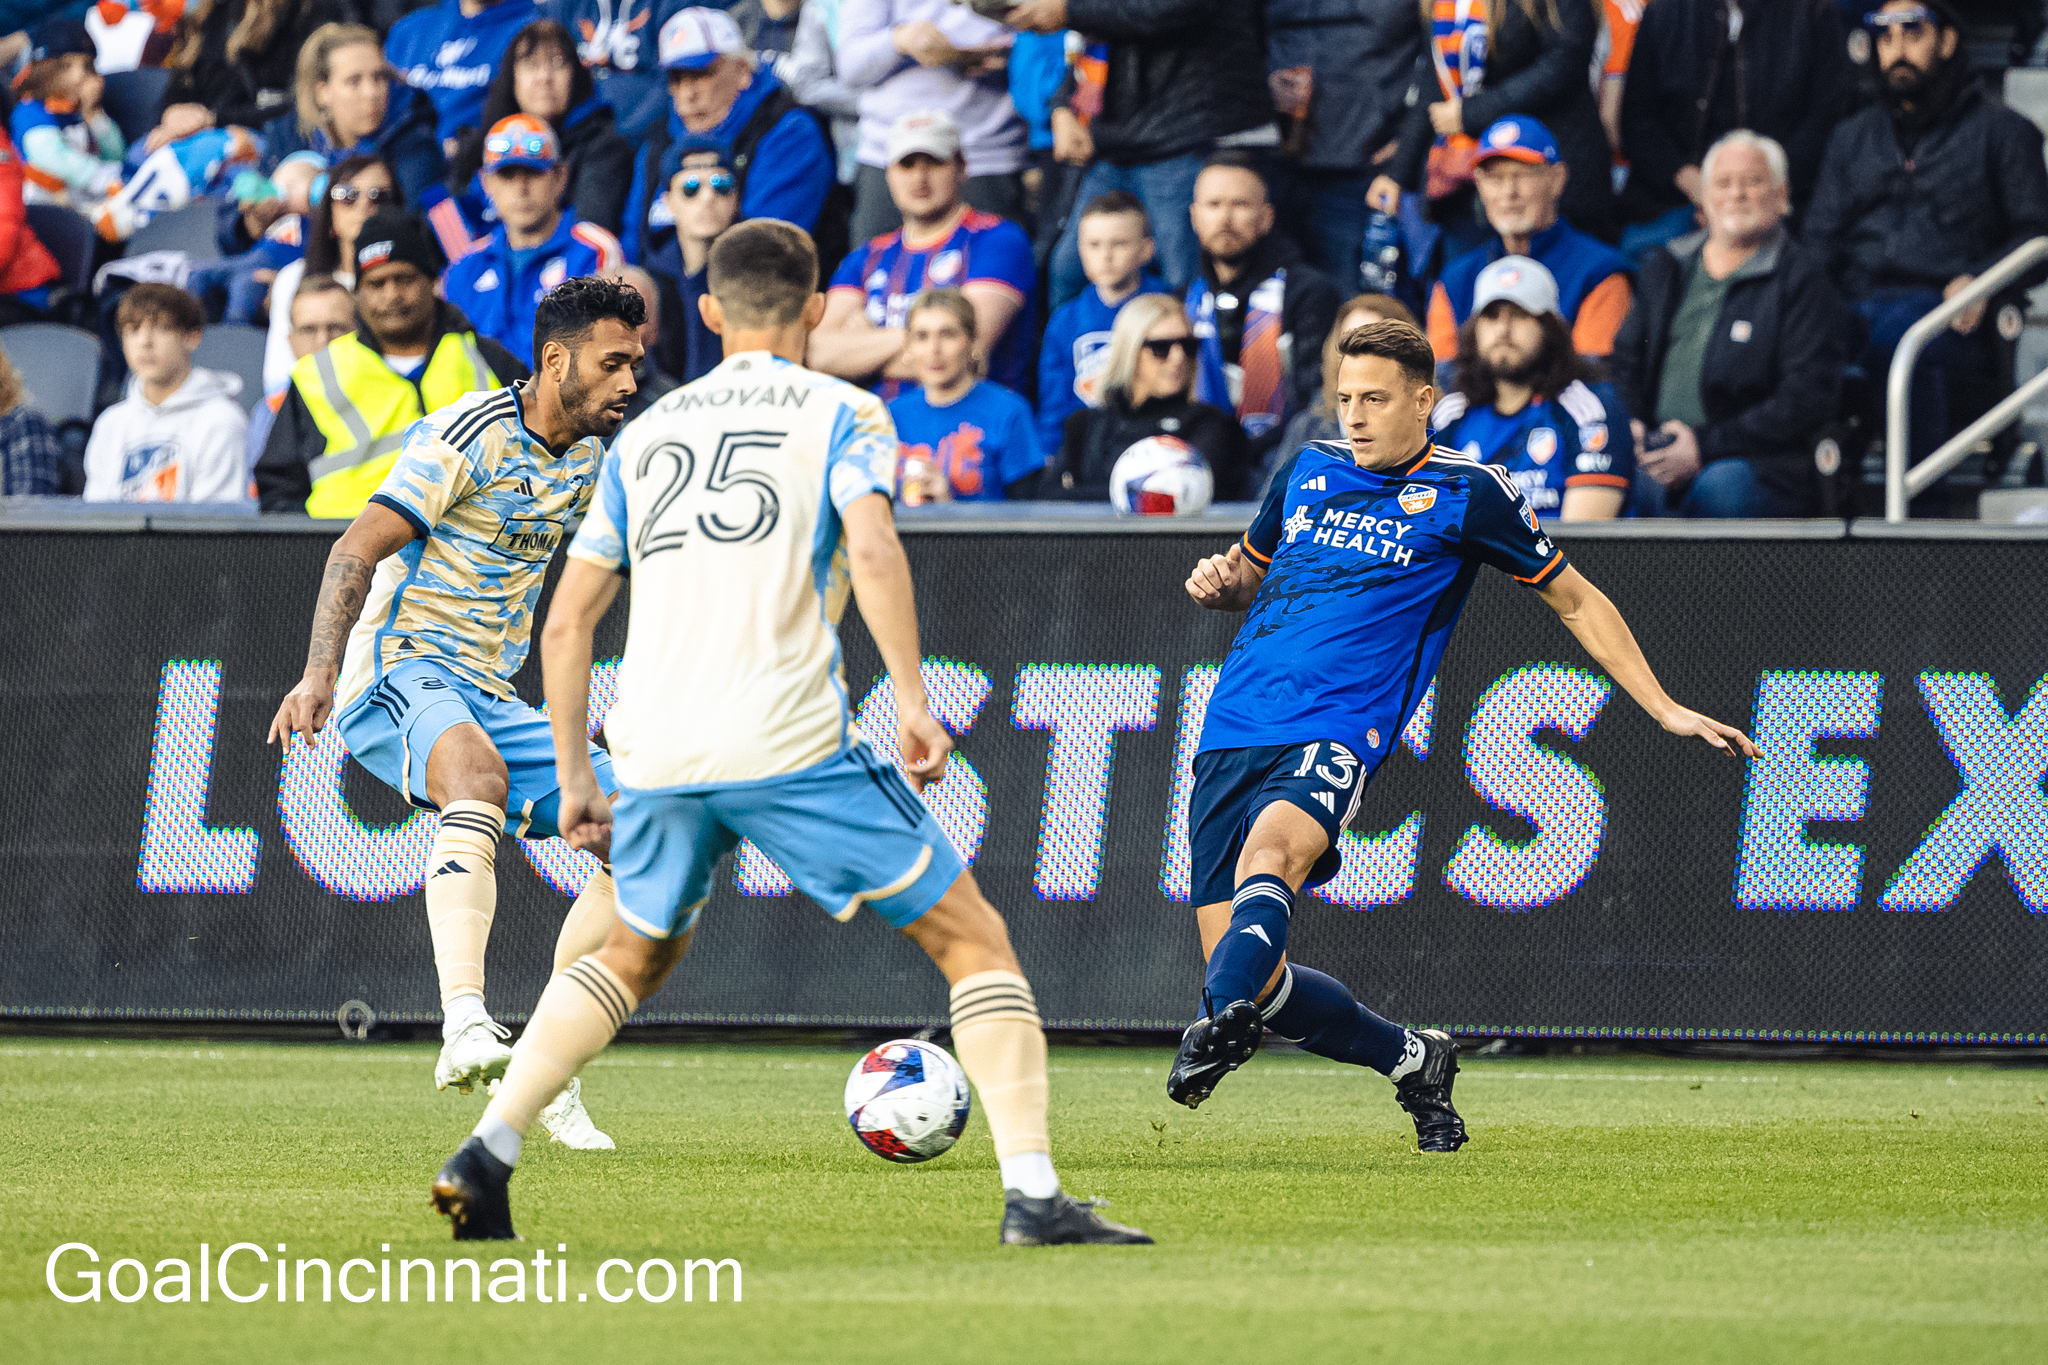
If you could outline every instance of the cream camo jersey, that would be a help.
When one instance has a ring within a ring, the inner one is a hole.
[[[536,603],[551,557],[590,503],[603,452],[597,438],[584,438],[557,455],[528,430],[522,417],[519,387],[467,395],[407,428],[400,458],[371,500],[401,515],[412,527],[417,538],[379,565],[361,615],[349,638],[336,695],[337,712],[344,711],[391,668],[417,660],[431,660],[497,698],[515,699],[512,681],[529,651]]]
[[[836,629],[851,591],[841,512],[860,497],[891,492],[898,442],[885,405],[874,394],[762,352],[734,354],[709,374],[663,398],[621,432],[604,464],[597,495],[570,554],[632,578],[628,640],[606,729],[617,772],[624,786],[644,791],[753,781],[796,772],[848,751],[854,741]]]

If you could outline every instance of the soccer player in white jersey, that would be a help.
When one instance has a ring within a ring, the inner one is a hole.
[[[590,502],[607,438],[617,431],[634,388],[645,302],[630,286],[581,277],[557,286],[536,307],[534,376],[511,388],[470,394],[408,427],[396,466],[330,553],[318,600],[305,674],[280,707],[269,737],[287,745],[295,732],[311,742],[331,714],[353,757],[417,807],[440,811],[424,891],[444,1011],[444,1045],[436,1066],[436,1086],[466,1093],[503,1075],[512,1053],[483,1002],[485,952],[496,904],[495,854],[510,817],[515,836],[547,837],[558,832],[556,764],[547,718],[517,698],[511,680],[528,654],[534,610],[550,559]],[[556,971],[603,943],[615,918],[612,877],[601,868],[578,895],[557,939]],[[573,1081],[542,1118],[552,1136],[574,1147],[609,1150],[615,1143],[593,1125]],[[594,747],[583,761],[611,785],[609,759]],[[583,843],[603,857],[602,839]]]
[[[533,1118],[662,983],[687,947],[720,858],[749,837],[807,894],[842,921],[867,906],[927,951],[951,984],[952,1044],[989,1117],[1005,1193],[1004,1244],[1151,1242],[1063,1193],[1049,1155],[1047,1049],[1036,1005],[998,916],[905,776],[879,759],[852,727],[835,631],[850,589],[891,675],[903,765],[919,786],[942,776],[951,741],[926,707],[910,570],[893,528],[891,496],[898,441],[879,398],[797,364],[823,312],[812,241],[793,225],[764,218],[728,230],[711,251],[705,321],[723,337],[724,363],[658,402],[619,436],[550,608],[542,655],[562,786],[560,826],[574,845],[612,839],[620,921],[603,946],[552,980],[476,1133],[445,1164],[431,1190],[459,1239],[514,1238],[507,1183]],[[593,634],[630,567],[633,582],[627,644],[606,726],[621,791],[612,804],[582,742]]]

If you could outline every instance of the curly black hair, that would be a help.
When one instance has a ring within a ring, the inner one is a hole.
[[[537,305],[534,324],[533,353],[537,361],[546,342],[557,341],[573,350],[582,342],[599,319],[615,318],[636,331],[646,320],[645,298],[633,286],[593,276],[571,278],[548,292]]]

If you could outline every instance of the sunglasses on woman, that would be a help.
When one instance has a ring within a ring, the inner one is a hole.
[[[1194,337],[1189,337],[1155,340],[1146,340],[1143,344],[1144,350],[1157,360],[1166,362],[1175,351],[1192,360],[1198,352],[1198,343]]]
[[[329,195],[332,202],[345,205],[353,205],[361,198],[367,197],[367,201],[372,207],[397,202],[396,190],[377,187],[359,187],[351,185],[338,185],[331,188]]]
[[[734,191],[736,182],[732,173],[717,171],[706,177],[692,174],[684,176],[680,183],[681,193],[686,198],[693,198],[707,186],[712,193],[719,196],[730,196]]]

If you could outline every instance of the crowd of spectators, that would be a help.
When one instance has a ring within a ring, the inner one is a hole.
[[[700,311],[711,244],[737,221],[775,216],[812,231],[828,273],[810,364],[880,393],[898,422],[903,501],[1106,500],[1117,456],[1147,436],[1183,440],[1209,462],[1218,499],[1255,499],[1303,441],[1336,438],[1333,346],[1359,322],[1398,319],[1423,327],[1439,359],[1439,442],[1507,468],[1544,517],[1802,516],[1833,506],[1825,432],[1873,431],[1884,370],[1907,328],[2048,226],[2043,136],[1974,67],[1953,0],[717,0],[190,0],[180,8],[102,0],[90,34],[77,3],[0,44],[13,85],[0,155],[0,324],[57,318],[101,330],[107,392],[75,471],[12,366],[0,362],[0,465],[6,494],[53,492],[81,475],[87,499],[256,502],[263,510],[351,516],[390,467],[406,424],[463,393],[525,376],[536,300],[562,279],[597,273],[632,284],[649,302],[639,409],[719,363],[719,342]],[[1916,369],[1911,445],[1923,457],[1980,408],[1986,374],[2010,379],[2024,293],[2046,269],[1956,316]],[[28,205],[72,209],[98,231],[96,289],[82,298],[27,222]],[[261,395],[192,360],[208,323],[267,327]],[[121,253],[159,215],[210,212],[218,259]],[[108,76],[140,63],[168,68],[152,124],[123,135],[108,107]],[[2039,4],[2013,6],[2021,38],[2039,36]]]

